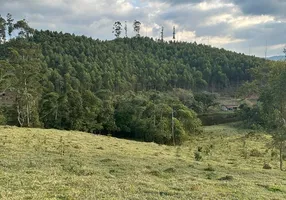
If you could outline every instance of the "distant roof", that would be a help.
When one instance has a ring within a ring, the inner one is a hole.
[[[224,106],[228,108],[238,107],[240,105],[222,105],[220,106]]]

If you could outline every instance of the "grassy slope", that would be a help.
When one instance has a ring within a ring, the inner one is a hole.
[[[109,137],[91,135],[86,133],[49,130],[17,128],[11,127],[0,127],[0,199],[112,199],[221,199],[286,199],[286,179],[285,172],[279,172],[277,159],[271,161],[271,149],[267,152],[264,144],[270,141],[269,137],[259,134],[245,138],[245,131],[238,132],[235,128],[224,126],[214,126],[206,128],[206,134],[193,138],[191,142],[181,147],[171,147],[149,143],[143,143],[117,139]],[[203,147],[203,160],[199,162],[194,160],[194,152],[199,145]],[[254,147],[264,154],[260,157],[247,156]],[[264,161],[271,163],[274,169],[270,170],[262,169]],[[227,181],[217,180],[228,175],[233,176],[233,180]],[[210,163],[214,171],[205,171]],[[204,152],[210,148],[209,156]]]

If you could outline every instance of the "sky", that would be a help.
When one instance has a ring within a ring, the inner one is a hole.
[[[140,34],[144,36],[159,38],[162,25],[164,29],[165,40],[172,40],[173,25],[176,27],[176,39],[180,41],[194,42],[206,44],[216,47],[260,57],[268,56],[281,55],[286,44],[286,0],[4,0],[0,0],[0,14],[5,17],[8,12],[12,14],[16,21],[24,18],[29,22],[30,26],[37,29],[59,31],[84,35],[97,39],[106,40],[114,39],[112,28],[115,21],[127,22],[128,30],[128,36],[131,37],[135,35],[132,26],[133,20],[139,20],[142,24]]]

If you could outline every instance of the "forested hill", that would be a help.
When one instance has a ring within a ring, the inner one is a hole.
[[[114,92],[119,93],[130,90],[138,91],[154,89],[162,91],[174,88],[192,89],[194,91],[202,89],[216,91],[223,88],[233,85],[233,86],[250,79],[250,75],[248,69],[259,66],[265,60],[258,58],[252,57],[204,45],[193,43],[175,43],[159,42],[149,38],[130,38],[118,39],[111,41],[105,41],[95,40],[86,37],[47,31],[36,31],[32,39],[42,46],[42,52],[49,68],[55,69],[55,72],[62,76],[69,74],[73,77],[74,87],[83,87],[96,91],[100,89],[107,89]]]
[[[35,31],[29,27],[24,19],[7,27],[11,35],[14,29],[20,33],[14,39],[7,40],[4,33],[0,47],[0,91],[10,91],[7,98],[10,106],[5,106],[0,100],[0,123],[5,124],[32,127],[39,127],[72,130],[78,130],[121,137],[130,138],[167,144],[180,144],[191,135],[201,130],[201,122],[197,117],[197,113],[204,113],[214,102],[214,95],[203,91],[216,91],[233,86],[237,86],[251,77],[247,70],[264,64],[265,60],[207,46],[194,43],[162,42],[140,37],[118,39],[111,41],[94,40],[86,37],[47,31]]]

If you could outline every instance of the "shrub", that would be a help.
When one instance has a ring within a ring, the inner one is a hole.
[[[227,181],[231,181],[235,178],[232,177],[234,176],[228,175],[227,176],[219,178],[218,180],[224,181],[223,180]]]
[[[260,151],[256,149],[253,149],[251,150],[249,155],[253,157],[261,157],[263,155]]]
[[[264,163],[263,169],[272,169],[271,165],[267,163]]]
[[[202,156],[200,152],[198,151],[197,150],[194,154],[196,162],[197,161],[201,161],[202,160]]]

